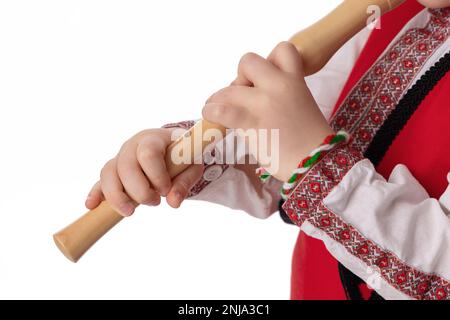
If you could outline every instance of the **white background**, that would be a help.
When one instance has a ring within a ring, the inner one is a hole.
[[[173,121],[198,118],[204,102],[210,95],[233,80],[240,56],[250,50],[266,56],[275,45],[316,20],[338,4],[339,0],[303,1],[219,0],[111,1],[0,1],[0,137],[1,141],[0,180],[0,298],[46,298],[253,299],[289,299],[291,257],[298,230],[281,222],[277,215],[263,222],[245,214],[207,203],[185,203],[179,211],[171,210],[165,203],[159,208],[140,208],[134,217],[120,224],[103,239],[77,264],[69,263],[53,245],[52,234],[85,212],[84,203],[86,195],[104,163],[116,153],[123,142],[138,131]]]

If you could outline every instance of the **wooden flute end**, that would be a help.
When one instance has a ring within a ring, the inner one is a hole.
[[[320,70],[340,48],[345,43],[358,32],[367,25],[368,14],[367,9],[369,5],[380,5],[382,15],[402,4],[406,0],[345,0],[342,4],[320,21],[292,37],[291,41],[302,54],[304,60],[305,74],[310,75]],[[77,262],[90,247],[119,222],[124,218],[114,210],[104,201],[99,207],[89,212],[64,229],[53,236],[55,243],[64,255],[73,262]],[[212,142],[195,137],[202,137],[202,133],[209,129],[217,129],[225,137],[225,128],[202,119],[184,135],[192,138],[191,147],[184,149],[190,145],[183,145],[183,139],[174,142],[168,149],[166,163],[169,174],[173,178],[186,169],[189,165],[173,163],[171,157],[172,151],[182,147],[182,153],[189,152],[191,160],[201,156],[204,148]],[[193,144],[200,140],[199,147]]]
[[[63,254],[72,262],[76,262],[101,238],[111,229],[124,218],[118,213],[106,202],[102,202],[96,209],[90,211],[68,226],[54,235],[53,238],[56,245]],[[214,130],[218,138],[222,138],[226,136],[226,128],[216,124],[211,123],[205,120],[201,120],[181,137],[168,147],[166,158],[166,166],[171,178],[175,177],[191,165],[183,163],[177,164],[173,162],[172,153],[179,154],[181,157],[186,151],[191,164],[197,158],[202,156],[203,152],[207,146],[216,141],[214,137],[207,138],[203,135],[210,130]],[[187,145],[185,137],[190,137]]]
[[[112,209],[107,202],[103,202],[95,209],[88,212],[77,220],[59,232],[53,235],[54,242],[61,252],[71,261],[75,263],[102,237],[112,228],[124,218],[121,215]]]

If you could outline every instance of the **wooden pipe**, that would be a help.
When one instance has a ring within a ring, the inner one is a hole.
[[[365,27],[367,26],[369,15],[368,8],[371,6],[377,6],[380,10],[381,16],[402,4],[406,0],[346,0],[325,17],[311,26],[301,31],[292,37],[290,41],[294,44],[302,55],[304,62],[305,74],[310,75],[320,71],[337,51],[348,41]]]
[[[366,26],[369,14],[367,10],[369,6],[374,5],[379,6],[381,15],[402,4],[406,0],[346,0],[321,20],[308,28],[298,33],[290,40],[302,54],[306,75],[311,75],[322,69],[334,54],[349,40]],[[87,213],[70,225],[53,236],[56,244],[63,254],[71,261],[77,262],[80,258],[90,247],[113,227],[124,218],[109,206],[107,202],[102,202],[99,207]],[[201,138],[194,139],[209,129],[217,129],[225,136],[225,127],[201,120],[184,135],[192,137],[192,143],[201,143],[196,146],[192,145],[190,149],[190,157],[192,161],[202,155],[203,149],[214,141],[205,141]],[[166,160],[167,167],[170,175],[173,178],[186,169],[189,165],[173,163],[170,155],[175,148],[179,148],[184,139],[180,138],[171,145],[168,149]]]
[[[95,209],[88,212],[77,220],[53,236],[55,243],[62,253],[72,262],[77,262],[85,252],[113,227],[125,217],[117,213],[105,200]],[[208,140],[202,138],[204,132],[211,129],[220,130],[220,136],[224,137],[226,133],[226,129],[222,127],[204,120],[202,120],[169,146],[166,153],[166,164],[170,177],[173,178],[185,170],[190,165],[186,164],[174,164],[171,157],[173,151],[183,156],[186,140],[192,144],[189,146],[190,158],[193,161],[198,155],[202,155],[205,148],[212,143],[214,143],[214,139]],[[192,139],[183,139],[188,136]]]

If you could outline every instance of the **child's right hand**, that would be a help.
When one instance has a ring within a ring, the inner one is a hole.
[[[139,204],[158,206],[161,201],[161,197],[166,197],[169,205],[174,208],[179,208],[191,189],[203,175],[203,165],[194,165],[190,167],[171,181],[170,177],[165,164],[165,155],[167,147],[172,143],[171,136],[174,129],[151,129],[140,132],[125,143],[120,150],[117,156],[106,163],[101,172],[101,178],[93,187],[86,201],[86,207],[91,210],[97,207],[104,199],[118,212],[124,216],[131,216]]]

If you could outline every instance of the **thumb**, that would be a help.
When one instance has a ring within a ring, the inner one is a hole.
[[[204,165],[192,165],[183,172],[173,179],[172,183],[172,187],[167,196],[167,203],[173,208],[179,208],[184,200],[188,197],[190,191],[201,178],[203,174],[204,169]]]

